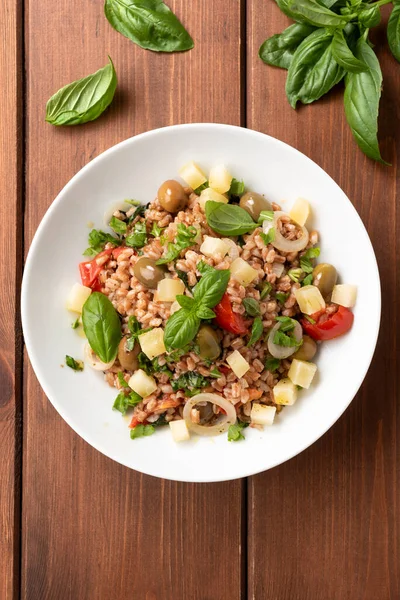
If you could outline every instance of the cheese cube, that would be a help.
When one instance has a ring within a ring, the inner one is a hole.
[[[166,278],[159,281],[155,295],[155,300],[159,302],[173,302],[176,300],[176,296],[184,293],[185,287],[184,283],[179,279],[172,279]]]
[[[204,184],[207,180],[206,176],[196,164],[192,160],[180,169],[179,173],[183,180],[194,190]]]
[[[273,389],[274,400],[276,404],[283,405],[292,405],[296,402],[297,398],[297,387],[287,378],[281,380],[277,383]]]
[[[143,352],[150,360],[166,352],[166,349],[164,343],[164,330],[161,328],[155,328],[150,331],[142,334],[138,336],[139,343]]]
[[[224,165],[219,165],[214,167],[210,170],[209,179],[209,187],[222,194],[228,192],[230,188],[232,180],[232,176],[225,167]]]
[[[250,368],[249,364],[240,353],[237,349],[227,357],[226,361],[232,370],[239,379],[243,377],[247,372]]]
[[[238,256],[231,264],[230,269],[232,275],[239,283],[245,287],[248,285],[258,277],[258,272],[253,268],[244,260]]]
[[[157,384],[154,378],[146,374],[143,370],[139,369],[130,378],[128,383],[129,387],[143,398],[147,397],[154,392],[157,388]]]
[[[298,198],[295,202],[289,214],[290,218],[294,221],[300,226],[304,226],[309,216],[310,212],[310,206],[308,201],[302,198]]]
[[[93,291],[89,288],[78,283],[75,283],[72,288],[68,296],[66,303],[66,307],[68,310],[81,314],[82,310],[84,304]]]
[[[350,308],[354,307],[356,302],[357,296],[357,288],[355,285],[345,284],[340,284],[334,286],[331,299],[333,303],[338,304],[342,306]]]
[[[224,257],[228,252],[230,248],[230,245],[220,238],[216,238],[209,236],[204,236],[204,240],[200,248],[200,252],[204,255],[208,257],[213,257],[218,254]]]
[[[317,370],[317,366],[313,363],[297,359],[293,359],[288,374],[289,379],[295,384],[307,389],[310,387],[312,381]]]
[[[175,442],[179,442],[186,441],[190,439],[190,434],[186,424],[185,420],[181,420],[173,421],[169,422],[170,429]]]
[[[263,405],[259,403],[253,403],[250,415],[251,422],[258,425],[272,425],[273,423],[276,412],[276,407]]]
[[[219,193],[213,189],[207,188],[201,192],[199,199],[199,203],[203,210],[205,210],[205,206],[207,201],[211,201],[218,202],[226,204],[228,203],[228,199],[226,196]]]
[[[294,291],[296,299],[302,313],[309,315],[311,315],[325,309],[326,306],[325,301],[321,294],[320,290],[316,286],[308,285]]]

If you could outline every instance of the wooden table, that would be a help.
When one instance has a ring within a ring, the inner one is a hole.
[[[400,518],[399,447],[395,434],[400,426],[398,345],[400,281],[400,221],[395,207],[400,183],[397,160],[400,149],[400,66],[388,53],[383,26],[374,35],[385,81],[380,122],[383,155],[394,164],[389,168],[372,163],[358,151],[345,122],[340,88],[319,103],[293,112],[284,98],[285,72],[264,66],[256,55],[264,38],[283,29],[288,21],[270,0],[168,0],[195,39],[195,50],[185,54],[159,55],[140,49],[112,29],[103,16],[102,0],[2,0],[0,7],[0,164],[1,194],[0,443],[0,599],[59,600],[103,600],[127,598],[137,600],[244,600],[400,600]],[[172,483],[145,476],[114,463],[87,445],[59,416],[43,394],[23,350],[19,314],[19,292],[24,258],[39,222],[57,193],[83,165],[117,142],[141,132],[169,124],[201,121],[232,123],[263,131],[288,142],[312,158],[336,180],[353,202],[366,225],[376,251],[382,279],[383,311],[381,332],[375,357],[363,387],[345,414],[325,436],[298,457],[277,468],[247,480],[206,485]],[[44,123],[45,102],[59,87],[105,65],[108,53],[113,57],[119,77],[119,89],[110,111],[95,123],[61,130]]]

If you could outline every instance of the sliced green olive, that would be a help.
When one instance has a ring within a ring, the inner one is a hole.
[[[336,284],[337,280],[337,273],[336,269],[333,265],[325,263],[320,263],[314,268],[313,273],[313,284],[318,287],[321,293],[324,298],[328,297],[332,292],[333,288]]]
[[[118,349],[118,359],[121,365],[122,369],[129,371],[134,371],[139,368],[138,358],[137,358],[141,350],[140,346],[138,342],[135,343],[133,350],[129,351],[126,346],[128,336],[124,336],[121,340]]]
[[[196,340],[200,350],[199,353],[203,359],[214,360],[218,358],[221,352],[221,347],[219,341],[218,335],[210,325],[204,325],[200,327]]]
[[[165,271],[163,267],[156,265],[156,261],[150,258],[146,257],[139,258],[134,267],[134,275],[142,284],[148,288],[152,289],[156,289],[159,282],[160,281],[165,278]]]
[[[272,206],[270,202],[265,198],[259,194],[254,192],[247,192],[241,197],[240,202],[240,207],[247,211],[254,220],[257,221],[262,211],[273,211]]]
[[[157,194],[159,202],[163,209],[171,213],[175,213],[185,208],[188,202],[188,197],[180,183],[174,180],[167,180],[160,187]]]
[[[303,338],[303,342],[300,348],[293,354],[291,358],[294,358],[300,360],[308,361],[312,360],[315,355],[317,351],[317,345],[315,341],[310,337],[304,334]]]

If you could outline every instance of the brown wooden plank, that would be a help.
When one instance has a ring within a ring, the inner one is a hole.
[[[0,121],[0,174],[1,190],[0,217],[0,275],[2,283],[0,293],[0,453],[0,599],[9,600],[17,598],[20,554],[19,532],[20,512],[20,448],[21,438],[20,423],[21,415],[20,396],[22,371],[21,358],[21,339],[19,323],[19,289],[22,266],[22,238],[19,232],[22,207],[21,199],[22,169],[22,62],[21,15],[18,0],[5,0],[0,5],[0,68],[2,75],[2,84],[0,88],[0,103],[2,114]]]
[[[225,598],[228,589],[232,599],[239,598],[241,586],[241,497],[243,486],[241,482],[211,485],[191,485],[171,483],[140,475],[114,463],[88,446],[64,423],[44,396],[27,362],[28,371],[25,394],[22,598],[101,599],[122,598],[217,600]],[[174,123],[204,121],[240,122],[240,3],[236,1],[201,0],[168,2],[195,37],[196,46],[192,52],[179,55],[159,55],[141,50],[110,28],[103,15],[101,2],[83,3],[79,0],[43,0],[39,3],[29,0],[26,25],[28,46],[28,129],[26,240],[28,246],[42,216],[57,193],[75,172],[92,158],[115,143],[142,131]],[[57,129],[43,122],[46,99],[62,85],[94,71],[106,63],[108,53],[112,56],[119,76],[119,87],[115,101],[109,112],[95,123],[68,129]],[[221,556],[229,562],[229,569],[221,568]],[[229,86],[222,84],[229,72]]]
[[[298,457],[271,471],[253,478],[249,485],[249,598],[268,600],[387,600],[400,598],[399,454],[396,438],[400,423],[397,406],[399,385],[398,344],[399,323],[396,316],[399,287],[399,246],[400,222],[395,212],[400,182],[397,164],[400,151],[400,112],[397,100],[400,93],[399,64],[388,54],[384,24],[374,36],[384,75],[384,88],[381,109],[380,130],[383,155],[394,164],[391,168],[378,166],[364,157],[358,149],[345,122],[341,88],[333,92],[324,100],[294,112],[286,101],[284,89],[286,75],[284,71],[266,66],[257,57],[258,48],[265,38],[284,29],[290,23],[273,1],[255,0],[248,3],[248,98],[248,126],[266,132],[291,144],[312,158],[334,178],[352,200],[367,227],[376,251],[382,280],[383,304],[381,334],[373,363],[361,391],[338,423],[317,443]]]

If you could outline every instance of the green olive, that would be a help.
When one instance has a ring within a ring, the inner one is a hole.
[[[270,202],[260,194],[253,192],[247,192],[241,197],[240,202],[240,207],[247,211],[254,220],[257,221],[262,211],[273,211],[272,206]]]
[[[204,359],[213,360],[217,359],[221,353],[221,349],[218,336],[212,327],[208,325],[202,325],[199,330],[196,340],[200,350],[199,351],[200,356]]]
[[[139,258],[134,267],[134,275],[142,284],[148,288],[152,289],[156,289],[159,282],[160,281],[165,278],[165,270],[160,266],[156,265],[156,261],[150,258],[146,257]]]
[[[159,202],[163,209],[171,213],[175,213],[185,208],[188,202],[188,197],[180,183],[174,180],[167,180],[160,187],[157,194]]]
[[[299,349],[291,357],[299,360],[308,361],[312,360],[315,355],[317,351],[317,345],[315,341],[310,337],[304,334],[303,338],[303,342]]]
[[[213,409],[213,404],[209,402],[207,402],[203,405],[204,404],[197,404],[196,407],[200,414],[200,420],[199,424],[201,425],[205,425],[210,424],[210,423],[214,418],[215,420],[215,415]]]
[[[128,371],[135,371],[139,366],[138,359],[137,357],[141,350],[139,343],[136,340],[133,350],[129,351],[126,346],[128,336],[124,336],[121,340],[118,349],[118,359],[122,368]]]
[[[313,284],[318,287],[321,293],[324,298],[328,297],[332,292],[333,288],[336,284],[337,280],[337,273],[336,269],[333,265],[322,263],[316,266],[313,271]]]

